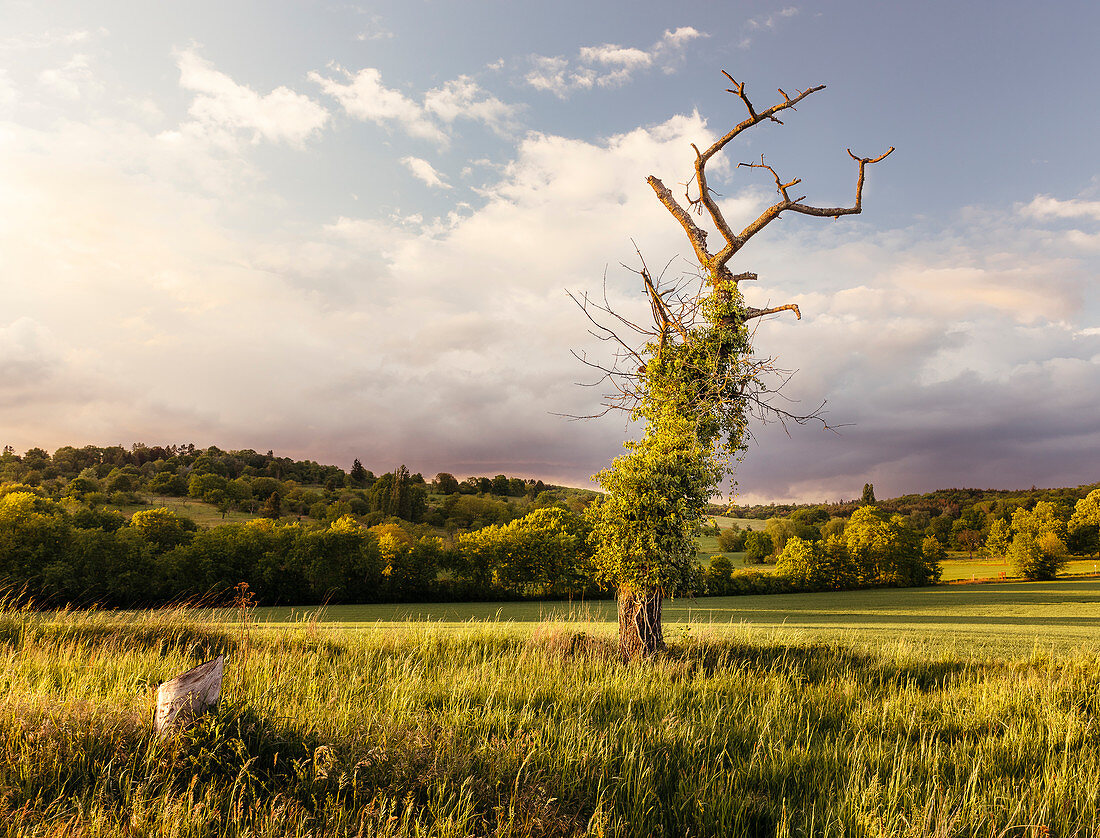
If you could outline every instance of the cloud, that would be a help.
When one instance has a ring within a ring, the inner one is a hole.
[[[507,104],[487,93],[468,76],[463,75],[427,92],[424,97],[424,111],[449,124],[459,119],[466,119],[484,124],[499,135],[506,136],[516,129],[516,118],[520,107]]]
[[[759,429],[739,474],[741,497],[748,501],[788,499],[823,500],[857,497],[864,482],[874,482],[880,497],[953,486],[1006,487],[1087,483],[1095,479],[1078,455],[1100,440],[1100,424],[1089,413],[1087,402],[1100,383],[1100,335],[1088,332],[1100,318],[1089,287],[1096,265],[1085,258],[1071,258],[1041,231],[1020,224],[1020,215],[975,210],[944,220],[942,228],[920,225],[870,236],[860,223],[769,232],[746,265],[760,274],[759,287],[745,289],[749,302],[798,302],[804,317],[799,323],[779,317],[760,326],[754,341],[760,353],[778,355],[782,367],[799,371],[784,390],[794,412],[808,412],[826,399],[829,421],[842,426],[837,434],[795,428],[789,438],[778,427]]]
[[[452,188],[441,176],[439,172],[427,161],[416,157],[406,156],[400,161],[415,177],[431,187],[446,189]]]
[[[94,36],[105,36],[110,33],[103,27],[99,27],[94,31],[83,29],[70,30],[65,32],[46,32],[38,35],[10,37],[0,40],[0,49],[11,50],[33,50],[46,49],[58,46],[70,46],[88,42]]]
[[[360,42],[369,41],[387,40],[395,37],[394,33],[384,27],[381,16],[377,15],[371,15],[364,27],[356,34],[355,39]]]
[[[251,447],[347,465],[356,455],[377,472],[405,461],[415,471],[520,474],[581,484],[620,451],[626,419],[569,424],[552,413],[586,415],[599,409],[599,390],[573,385],[588,378],[568,350],[605,357],[563,289],[608,293],[626,316],[648,316],[635,276],[618,264],[636,265],[635,239],[652,266],[689,253],[682,232],[644,183],[650,173],[674,183],[692,169],[691,143],[706,144],[714,134],[696,113],[592,142],[537,131],[520,137],[507,164],[477,171],[487,179],[476,206],[444,205],[437,218],[411,212],[353,217],[345,208],[322,221],[303,220],[241,149],[238,135],[259,131],[244,116],[219,118],[199,111],[188,129],[154,135],[140,118],[68,121],[43,129],[6,123],[0,205],[6,320],[0,312],[0,424],[16,446],[189,439],[232,447]],[[972,210],[879,232],[863,216],[828,224],[795,216],[760,233],[733,267],[761,275],[744,289],[751,305],[799,303],[804,319],[772,318],[755,333],[758,351],[799,372],[783,392],[808,413],[824,398],[840,435],[807,428],[761,428],[738,475],[743,499],[832,499],[856,496],[871,481],[881,497],[942,486],[1060,484],[1095,480],[1087,453],[1100,443],[1100,424],[1091,403],[1100,389],[1100,309],[1094,291],[1098,251],[1068,250],[1050,220],[1092,218],[1090,200],[1083,195],[1044,198],[1027,211]],[[491,98],[460,78],[411,111],[441,131],[463,117],[443,105]],[[196,95],[260,108],[265,98],[206,66]],[[763,195],[722,185],[727,216],[737,229],[761,210]],[[405,166],[440,179],[433,166],[410,155]],[[231,156],[209,142],[216,134],[237,141]],[[690,267],[687,259],[672,259],[672,272]]]
[[[1081,218],[1100,222],[1100,201],[1092,201],[1076,199],[1061,200],[1045,195],[1039,195],[1026,205],[1022,207],[1022,213],[1026,216],[1040,220],[1057,219],[1076,219]]]
[[[209,134],[224,144],[239,131],[251,132],[253,143],[264,140],[300,147],[326,124],[329,115],[326,109],[308,97],[281,86],[263,95],[235,81],[191,50],[183,50],[177,54],[181,88],[197,93],[188,110],[194,121],[190,129]]]
[[[96,92],[102,90],[102,86],[96,80],[90,68],[88,55],[76,54],[60,67],[46,69],[39,73],[38,80],[41,85],[55,94],[67,99],[74,100],[80,99],[85,92]]]
[[[690,165],[689,141],[707,133],[698,117],[679,117],[669,123],[591,143],[544,134],[524,137],[511,164],[488,186],[481,206],[441,219],[345,218],[312,229],[284,221],[275,203],[261,194],[241,196],[242,204],[210,198],[184,170],[163,168],[173,149],[134,128],[71,125],[54,134],[19,129],[5,152],[10,163],[0,195],[0,247],[11,282],[5,305],[34,321],[55,343],[48,356],[53,382],[86,382],[82,387],[32,389],[0,408],[0,423],[16,446],[128,439],[193,439],[233,447],[260,447],[345,464],[356,455],[378,471],[405,459],[413,470],[521,474],[582,483],[617,447],[622,424],[572,426],[551,413],[591,413],[591,392],[572,384],[581,373],[568,350],[585,342],[585,324],[562,289],[597,287],[605,264],[633,258],[629,235],[661,228],[652,244],[662,251],[678,238],[645,190],[644,175]],[[11,358],[36,359],[33,351],[17,352],[2,344]],[[34,345],[23,332],[16,345]]]
[[[675,30],[666,30],[660,39],[647,50],[611,44],[581,47],[576,59],[572,61],[560,56],[553,57],[536,55],[529,56],[531,68],[525,77],[526,83],[535,89],[552,93],[563,99],[574,91],[590,89],[594,87],[616,87],[628,83],[637,72],[656,67],[671,73],[681,58],[688,43],[706,35],[691,27],[680,27]]]
[[[744,27],[745,33],[738,44],[739,48],[747,48],[751,45],[756,34],[762,32],[775,30],[785,20],[796,16],[800,11],[798,7],[790,6],[769,15],[762,15],[751,18],[745,22]]]
[[[630,71],[651,66],[653,62],[653,54],[636,48],[625,48],[609,44],[597,47],[583,47],[580,51],[580,61],[587,63],[595,63],[624,68]]]
[[[0,325],[0,381],[5,390],[16,388],[22,389],[41,383],[49,374],[50,369],[56,365],[56,359],[46,346],[52,342],[38,323],[27,317],[21,317],[6,325]]]
[[[347,79],[346,83],[311,72],[308,77],[320,86],[325,93],[336,99],[350,116],[360,120],[373,122],[380,125],[396,125],[410,136],[432,141],[443,147],[449,142],[447,136],[428,116],[423,106],[396,90],[385,87],[382,83],[380,70],[373,68],[365,68],[354,74],[335,65],[333,71]]]
[[[786,7],[773,14],[765,16],[759,16],[749,19],[745,25],[747,29],[756,30],[775,29],[779,22],[785,19],[793,17],[799,13],[798,7]]]
[[[9,108],[15,105],[19,98],[19,91],[4,69],[0,68],[0,108]]]

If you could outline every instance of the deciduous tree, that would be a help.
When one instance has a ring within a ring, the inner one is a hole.
[[[997,518],[991,523],[989,534],[986,541],[986,546],[992,556],[1005,556],[1011,543],[1011,535],[1008,523],[1001,518]]]

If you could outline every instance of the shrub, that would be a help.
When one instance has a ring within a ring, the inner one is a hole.
[[[708,592],[714,595],[728,595],[731,587],[731,578],[733,570],[732,561],[721,555],[714,558],[707,569],[705,575]]]
[[[728,529],[720,531],[717,538],[719,549],[723,552],[739,552],[744,551],[747,533],[738,529]]]
[[[1042,534],[1037,537],[1027,532],[1019,532],[1014,538],[1008,552],[1008,558],[1014,570],[1028,580],[1049,580],[1055,578],[1056,574],[1066,563],[1066,546],[1052,531]]]

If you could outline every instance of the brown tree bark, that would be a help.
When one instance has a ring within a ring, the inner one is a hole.
[[[639,589],[623,586],[618,589],[619,643],[620,655],[625,662],[648,657],[665,648],[662,627],[662,594],[656,590]]]

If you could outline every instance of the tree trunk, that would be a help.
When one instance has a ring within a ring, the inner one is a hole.
[[[635,589],[624,586],[618,590],[619,650],[624,662],[650,656],[665,647],[662,629],[662,595],[658,590]]]
[[[215,706],[220,696],[224,665],[224,656],[220,656],[198,666],[161,685],[158,689],[154,728],[157,736],[165,736],[186,727],[196,718]]]

